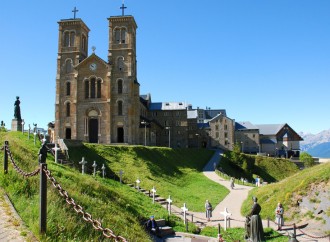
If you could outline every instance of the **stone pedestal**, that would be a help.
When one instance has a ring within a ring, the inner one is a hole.
[[[12,131],[22,131],[22,120],[14,119],[12,119],[11,130]]]

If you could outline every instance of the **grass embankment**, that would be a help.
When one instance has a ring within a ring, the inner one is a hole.
[[[212,203],[217,204],[230,192],[222,186],[206,178],[201,172],[206,163],[213,156],[213,151],[201,149],[173,149],[157,147],[131,146],[117,146],[90,144],[85,144],[79,149],[74,148],[70,149],[70,159],[77,163],[84,157],[88,162],[90,171],[94,160],[98,163],[98,167],[101,167],[103,163],[110,169],[107,173],[115,174],[118,176],[120,170],[124,170],[123,179],[124,183],[133,183],[139,178],[141,187],[150,191],[154,186],[160,196],[167,198],[170,194],[175,206],[182,207],[185,202],[189,210],[194,211],[204,211],[204,204],[206,199],[209,199]]]
[[[221,160],[220,165],[223,171],[229,175],[238,178],[238,179],[242,177],[248,179],[248,181],[253,182],[255,177],[258,176],[264,181],[270,183],[279,181],[284,179],[298,172],[299,170],[297,166],[289,160],[271,157],[260,156],[243,154],[232,151],[227,151],[224,155]]]
[[[283,205],[286,211],[287,211],[294,207],[297,207],[297,201],[301,199],[302,196],[306,196],[311,187],[321,183],[329,184],[330,176],[330,163],[326,163],[305,169],[291,176],[276,183],[254,189],[250,191],[248,199],[244,203],[242,207],[242,214],[247,214],[251,207],[252,196],[256,196],[258,200],[262,207],[261,216],[264,218],[270,217],[272,220],[274,217],[274,211],[279,200]],[[285,213],[286,219],[299,221],[301,214],[296,213],[292,213],[290,217],[286,217],[289,213]]]
[[[180,205],[185,201],[190,210],[199,210],[206,198],[220,200],[219,196],[224,197],[227,191],[220,191],[221,187],[211,182],[206,181],[199,172],[212,154],[207,151],[176,150],[138,147],[104,147],[100,145],[89,145],[81,149],[74,149],[70,156],[75,157],[77,163],[84,155],[87,161],[97,160],[99,170],[104,162],[107,167],[108,174],[114,173],[118,174],[120,169],[124,170],[124,181],[131,182],[135,181],[138,176],[141,181],[141,186],[147,188],[156,187],[157,193],[165,197],[170,194],[176,204]],[[47,160],[48,168],[56,179],[74,200],[96,219],[101,221],[103,227],[112,229],[115,234],[119,234],[131,241],[150,241],[149,237],[142,228],[141,224],[150,214],[154,214],[156,218],[167,218],[167,211],[157,204],[152,204],[150,199],[125,185],[113,180],[99,177],[94,178],[90,175],[83,175],[78,171],[69,167],[53,163],[54,159],[49,155]],[[5,175],[0,172],[0,186],[4,188],[19,213],[31,231],[43,241],[91,241],[102,240],[101,232],[94,230],[91,224],[85,222],[66,202],[52,185],[48,182],[48,193],[47,236],[39,236],[39,175],[26,179],[13,170],[13,166],[9,163],[9,172]],[[33,137],[29,140],[19,132],[0,132],[0,144],[8,139],[14,159],[23,170],[30,172],[38,168],[37,156],[40,144],[33,146]],[[170,221],[176,230],[182,230],[184,226],[178,218],[171,216]],[[3,152],[0,152],[0,159],[3,160]],[[192,225],[189,230],[195,230]],[[189,184],[194,181],[195,185]],[[88,168],[91,168],[91,161]]]

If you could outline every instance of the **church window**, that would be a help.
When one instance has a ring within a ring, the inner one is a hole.
[[[71,48],[73,46],[75,46],[75,32],[72,31],[70,34],[70,44]]]
[[[121,30],[117,29],[115,31],[115,43],[118,44],[120,43],[120,31]]]
[[[69,32],[65,32],[64,35],[64,46],[67,47],[70,45],[70,36]]]
[[[97,98],[101,98],[101,80],[97,80]]]
[[[70,102],[66,103],[66,116],[69,117],[70,117],[70,103],[68,103]]]
[[[117,83],[118,87],[118,94],[122,94],[123,92],[123,81],[122,80],[118,80],[118,85]]]
[[[85,83],[85,97],[86,99],[89,98],[89,80],[86,80]]]
[[[68,82],[66,84],[66,95],[69,96],[71,91],[70,88],[71,90],[71,84],[72,83]]]
[[[125,43],[126,37],[126,30],[125,29],[121,29],[121,43]]]
[[[65,72],[67,73],[71,73],[72,71],[72,65],[71,60],[67,60],[65,63]]]
[[[169,121],[165,120],[164,122],[164,126],[169,126]]]
[[[91,81],[91,89],[90,98],[95,98],[95,85],[96,83],[95,78],[92,78]]]
[[[118,101],[118,115],[123,115],[123,102],[122,101]]]
[[[119,57],[118,60],[118,70],[120,71],[124,71],[124,58],[123,57]]]
[[[86,51],[87,49],[87,40],[84,34],[82,37],[82,50]]]

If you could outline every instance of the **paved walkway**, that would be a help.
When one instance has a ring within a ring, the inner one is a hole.
[[[13,242],[36,241],[37,241],[33,236],[25,227],[22,222],[20,218],[17,214],[15,210],[12,206],[9,200],[2,190],[0,190],[0,242],[9,242],[7,241]]]

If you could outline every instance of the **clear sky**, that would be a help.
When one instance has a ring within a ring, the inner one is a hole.
[[[287,123],[296,131],[317,133],[330,128],[329,94],[330,90],[330,0],[211,0],[207,1],[195,0],[125,0],[127,8],[125,14],[134,16],[138,26],[137,39],[138,80],[140,84],[140,94],[151,93],[153,102],[185,101],[199,108],[226,109],[229,117],[238,121],[249,121],[255,124],[270,124]],[[121,0],[80,1],[76,0],[7,0],[1,2],[0,13],[1,82],[0,101],[0,120],[4,120],[7,128],[11,128],[11,121],[14,117],[14,102],[16,96],[20,96],[22,117],[28,124],[37,123],[39,127],[47,128],[47,123],[54,120],[56,65],[58,45],[58,20],[73,18],[72,10],[76,6],[79,11],[76,16],[82,19],[91,30],[89,37],[89,49],[95,45],[97,55],[107,61],[108,35],[108,17],[121,15]]]

